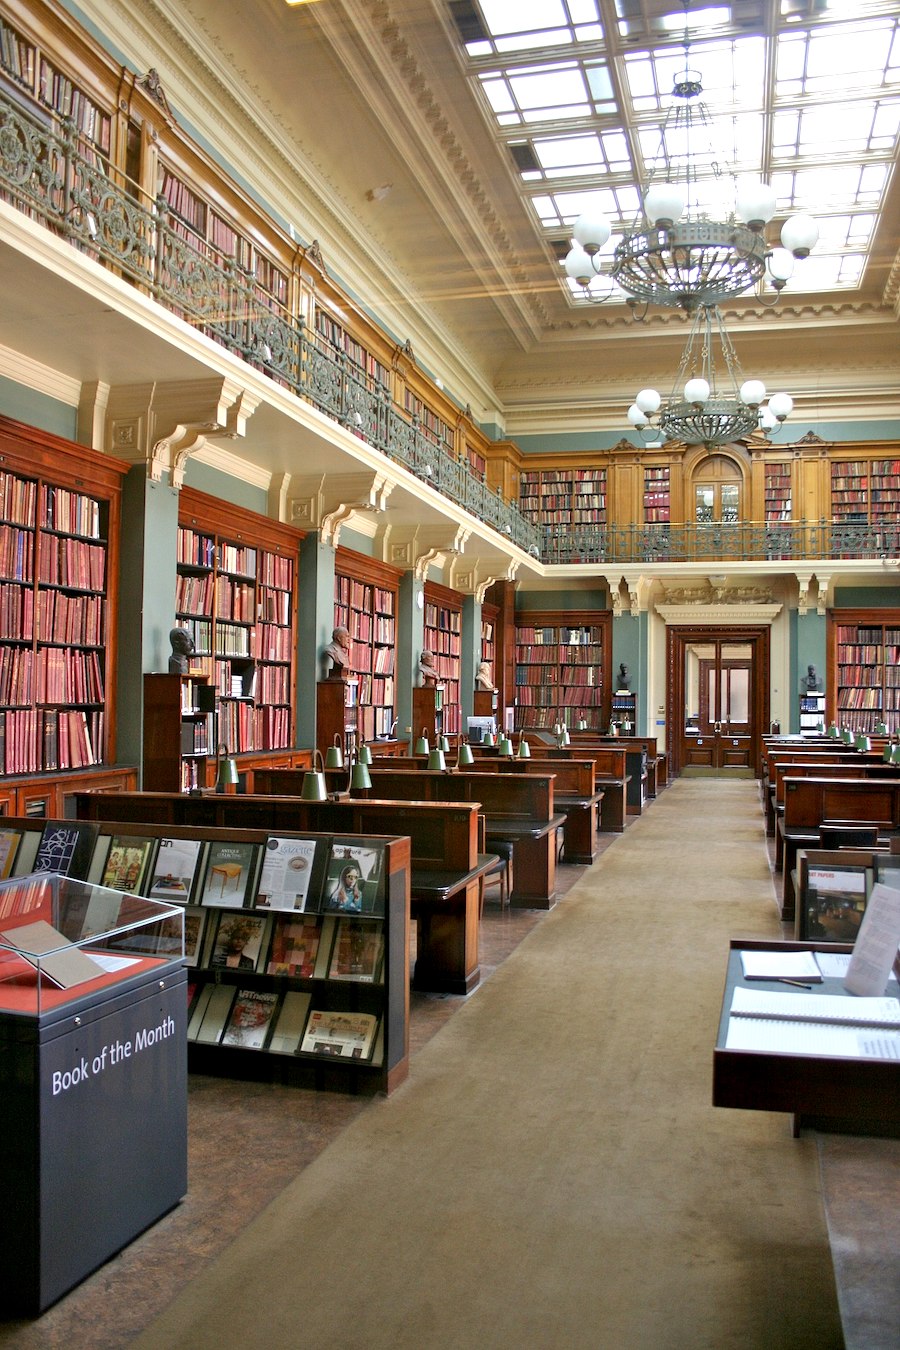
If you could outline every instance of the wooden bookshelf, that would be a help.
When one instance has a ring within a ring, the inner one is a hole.
[[[460,685],[461,667],[462,601],[458,593],[436,583],[426,582],[424,589],[425,606],[423,647],[433,653],[441,692],[440,707],[434,710],[439,714],[434,731],[429,727],[429,735],[457,735],[461,729]],[[418,737],[425,722],[420,723],[415,712],[415,689],[413,735]]]
[[[24,14],[15,24],[0,17],[0,68],[27,99],[50,114],[61,130],[64,121],[70,121],[74,126],[80,150],[87,157],[108,168],[112,145],[114,99],[110,90],[103,91],[103,82],[99,80],[97,67],[71,53],[68,61],[63,61],[50,33],[44,33],[39,26],[31,27],[31,20]]]
[[[129,466],[62,439],[0,416],[0,774],[3,778],[82,771],[115,760],[115,662],[121,484]]]
[[[186,488],[181,494],[177,562],[176,623],[191,633],[196,651],[189,664],[216,692],[212,754],[221,743],[231,755],[283,750],[294,745],[297,551],[303,534],[291,528]],[[181,756],[182,790],[210,785],[214,764],[208,757]]]
[[[849,460],[833,461],[831,465],[831,490],[832,518],[835,523],[884,524],[894,525],[900,513],[900,460],[896,459]]]
[[[338,548],[335,564],[335,594],[334,627],[346,627],[351,636],[350,674],[357,684],[356,699],[358,706],[357,733],[364,742],[389,737],[395,716],[395,662],[397,605],[400,571],[344,548]]]
[[[668,465],[644,466],[643,505],[643,516],[645,524],[670,523],[670,469]]]
[[[520,511],[534,523],[558,526],[585,525],[602,525],[606,523],[607,471],[605,467],[581,468],[580,467],[523,471],[520,476]]]
[[[609,721],[610,695],[610,670],[609,616],[580,611],[571,613],[545,612],[516,616],[516,729],[533,728],[550,729],[559,722],[571,729],[584,719],[591,730],[601,730]]]
[[[772,462],[764,463],[764,518],[767,525],[792,520],[792,482],[790,461]]]
[[[878,610],[834,610],[829,612],[827,629],[829,718],[842,728],[847,726],[855,733],[874,734],[877,725],[883,721],[891,733],[900,730],[900,609]]]
[[[377,383],[390,389],[391,381],[391,370],[365,345],[321,305],[317,305],[315,311],[315,328],[318,336],[334,354],[341,353],[348,359],[361,382],[373,388]]]

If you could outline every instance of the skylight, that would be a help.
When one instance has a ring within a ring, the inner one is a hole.
[[[700,73],[709,121],[702,146],[661,142],[661,126],[672,103],[673,81],[685,68],[683,7],[660,0],[461,0],[468,18],[465,28],[454,12],[472,76],[498,139],[508,141],[519,171],[521,189],[554,257],[576,217],[593,202],[621,231],[635,222],[640,188],[652,175],[661,151],[696,162],[700,200],[733,190],[732,175],[763,177],[777,193],[777,215],[810,210],[820,223],[820,246],[789,283],[788,290],[843,290],[860,284],[900,145],[900,18],[877,0],[801,5],[785,0],[750,31],[738,19],[738,5],[691,7],[688,66]],[[560,285],[575,294],[560,267]]]

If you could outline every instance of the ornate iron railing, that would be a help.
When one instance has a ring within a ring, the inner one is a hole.
[[[470,472],[467,462],[448,453],[422,428],[417,418],[397,407],[387,386],[372,378],[345,353],[334,348],[262,290],[253,274],[217,254],[171,214],[165,198],[150,199],[118,170],[109,171],[68,122],[41,121],[0,91],[0,194],[8,202],[271,378],[314,406],[536,558],[548,563],[609,563],[897,557],[899,528],[799,523],[630,527],[539,527]]]
[[[639,526],[543,526],[540,557],[546,563],[662,563],[740,561],[779,561],[829,559],[897,559],[900,554],[900,522],[888,525],[846,524],[801,521],[766,524],[758,522]]]

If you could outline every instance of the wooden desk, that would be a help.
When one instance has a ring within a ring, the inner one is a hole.
[[[624,832],[627,813],[627,797],[630,778],[626,768],[627,750],[617,742],[602,746],[595,744],[564,747],[549,746],[542,742],[533,742],[532,759],[523,762],[546,762],[554,767],[558,762],[590,758],[594,764],[594,789],[604,793],[600,804],[599,827],[602,832]]]
[[[369,791],[383,799],[437,801],[453,800],[479,803],[485,818],[488,850],[492,839],[513,844],[513,888],[510,905],[533,908],[551,908],[555,900],[556,858],[556,830],[564,825],[565,817],[554,809],[554,776],[528,773],[491,773],[465,770],[450,772],[412,770],[396,771],[378,769],[370,772],[373,786]]]
[[[399,809],[397,801],[353,800],[306,802],[293,795],[247,795],[136,793],[108,794],[81,792],[72,795],[78,819],[169,825],[229,827],[266,830],[275,833],[282,830],[371,835],[406,835],[411,841],[411,906],[414,900],[417,923],[417,956],[412,985],[435,992],[468,993],[480,980],[478,937],[480,875],[478,839],[479,811],[475,803],[406,802]],[[433,873],[453,874],[458,883],[449,894],[444,894],[434,914],[429,909],[429,901],[436,893],[430,882]],[[302,780],[302,773],[287,769],[267,771],[273,776],[293,776],[292,781]]]
[[[798,848],[818,845],[818,826],[826,819],[869,821],[878,824],[886,837],[900,829],[900,776],[886,780],[849,778],[845,779],[817,776],[791,778],[785,777],[785,799],[784,814],[778,818],[776,832],[776,869],[781,868],[783,881],[782,920],[793,922],[795,915],[795,895],[793,873]]]
[[[773,765],[774,775],[767,803],[767,834],[774,834],[776,820],[784,811],[784,781],[786,777],[868,778],[880,779],[900,776],[896,765],[885,764],[880,758],[859,756],[856,760],[845,757],[830,759],[815,757],[798,762],[775,760]],[[769,830],[769,816],[773,826]]]
[[[529,773],[554,776],[554,804],[557,811],[565,816],[564,833],[564,862],[590,865],[596,856],[599,813],[604,794],[604,789],[598,790],[595,785],[594,762],[591,758],[576,759],[510,758],[504,757],[498,759],[476,758],[475,763],[462,772],[513,774]]]
[[[828,1057],[813,1055],[725,1049],[733,990],[744,982],[739,954],[741,950],[797,950],[850,951],[849,945],[823,944],[731,940],[723,1000],[713,1064],[713,1105],[731,1108],[788,1112],[794,1115],[794,1131],[820,1121],[848,1132],[861,1128],[876,1132],[894,1133],[900,1124],[900,1061]],[[828,978],[813,991],[843,995],[842,981]],[[785,992],[786,986],[777,982],[753,980],[752,988]],[[898,997],[897,980],[892,980],[888,987],[891,996]]]

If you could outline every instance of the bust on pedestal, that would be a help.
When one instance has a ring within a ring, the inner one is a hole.
[[[168,670],[170,674],[187,675],[189,670],[189,657],[195,653],[195,644],[189,631],[182,627],[175,626],[171,629],[169,636],[171,651],[168,662]]]
[[[331,642],[326,646],[323,653],[324,671],[324,679],[343,679],[349,673],[351,657],[351,639],[349,631],[346,627],[341,626],[334,629]]]

